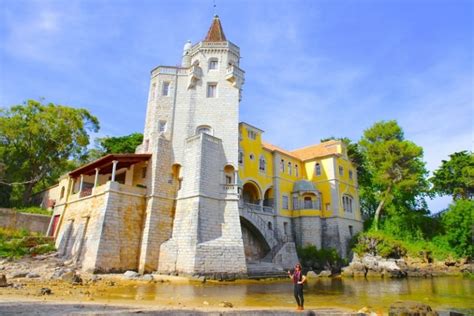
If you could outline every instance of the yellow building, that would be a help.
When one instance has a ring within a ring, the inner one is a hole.
[[[300,246],[311,244],[325,248],[330,247],[338,249],[341,255],[348,255],[347,242],[356,233],[362,229],[362,222],[359,201],[356,169],[348,158],[345,144],[337,139],[291,151],[285,150],[262,140],[263,130],[243,122],[239,126],[239,184],[241,188],[241,208],[256,212],[267,221],[267,227],[276,233],[293,240]]]

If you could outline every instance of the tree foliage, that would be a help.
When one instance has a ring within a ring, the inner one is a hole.
[[[426,206],[422,197],[428,190],[428,183],[426,179],[427,173],[423,159],[423,149],[410,141],[404,139],[403,131],[395,120],[378,122],[364,132],[363,136],[359,142],[360,149],[365,158],[365,166],[367,170],[369,188],[366,188],[378,205],[375,211],[374,219],[374,223],[376,230],[378,228],[381,214],[390,204],[392,211],[399,211],[401,208],[412,209]]]
[[[474,198],[474,153],[466,151],[462,151],[451,154],[449,160],[443,160],[441,165],[434,173],[433,177],[430,179],[433,185],[432,191],[440,195],[451,195],[455,200],[460,199],[470,199]]]
[[[454,201],[450,206],[446,212],[442,214],[442,221],[445,231],[446,240],[458,256],[469,256],[472,258],[474,255],[474,248],[472,240],[474,201],[470,200],[461,200]]]
[[[109,137],[97,138],[95,141],[95,148],[91,149],[88,154],[87,161],[92,161],[97,159],[103,156],[108,154],[119,153],[134,153],[137,146],[141,144],[143,140],[143,134],[139,133],[134,133],[125,136],[115,137]]]
[[[55,181],[60,174],[71,167],[70,159],[79,159],[86,154],[89,141],[88,131],[98,132],[99,123],[97,118],[84,109],[79,109],[51,103],[46,104],[33,100],[29,100],[21,105],[16,105],[6,109],[0,109],[0,166],[0,180],[3,185],[22,187],[22,204],[27,205],[33,189],[38,183],[45,182],[49,179]]]

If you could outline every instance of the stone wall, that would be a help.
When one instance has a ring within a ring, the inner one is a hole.
[[[25,229],[31,232],[36,232],[46,234],[49,224],[51,217],[50,215],[33,214],[25,213],[21,213],[11,209],[0,208],[0,227],[12,229]]]

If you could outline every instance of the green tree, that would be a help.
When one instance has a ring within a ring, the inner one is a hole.
[[[109,137],[97,138],[95,141],[95,148],[90,149],[86,158],[84,162],[89,162],[98,159],[103,156],[108,154],[119,153],[134,153],[137,146],[141,144],[143,140],[143,134],[139,133],[134,133],[125,136],[115,137]]]
[[[472,236],[473,223],[474,201],[460,199],[451,204],[448,210],[442,214],[442,221],[446,234],[446,238],[449,244],[458,256],[467,256],[474,257],[474,250]]]
[[[377,203],[377,207],[374,213],[374,225],[375,229],[379,229],[379,223],[383,210],[386,209],[388,204],[410,208],[425,204],[417,198],[427,192],[428,187],[428,183],[426,179],[427,173],[423,159],[423,149],[410,141],[404,139],[403,131],[395,120],[378,122],[364,132],[363,136],[359,142],[361,151],[365,157],[365,161],[367,170],[370,180],[371,189]]]
[[[451,195],[454,200],[461,199],[470,199],[474,198],[474,153],[466,151],[462,151],[451,154],[449,160],[443,160],[441,166],[434,172],[433,176],[430,180],[433,185],[432,191],[440,195]]]
[[[71,167],[71,163],[69,159],[80,158],[86,154],[89,141],[88,131],[98,132],[99,123],[97,118],[84,109],[79,109],[51,103],[46,104],[33,100],[29,100],[22,105],[16,105],[6,109],[0,109],[0,163],[3,167],[0,173],[0,181],[3,185],[14,186],[22,186],[22,196],[21,200],[23,205],[28,205],[34,186],[48,179],[56,180],[60,174]]]

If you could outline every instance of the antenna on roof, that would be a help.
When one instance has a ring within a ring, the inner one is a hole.
[[[217,14],[216,9],[217,5],[216,7],[216,2],[217,1],[213,0],[213,6],[214,16],[218,15]]]

